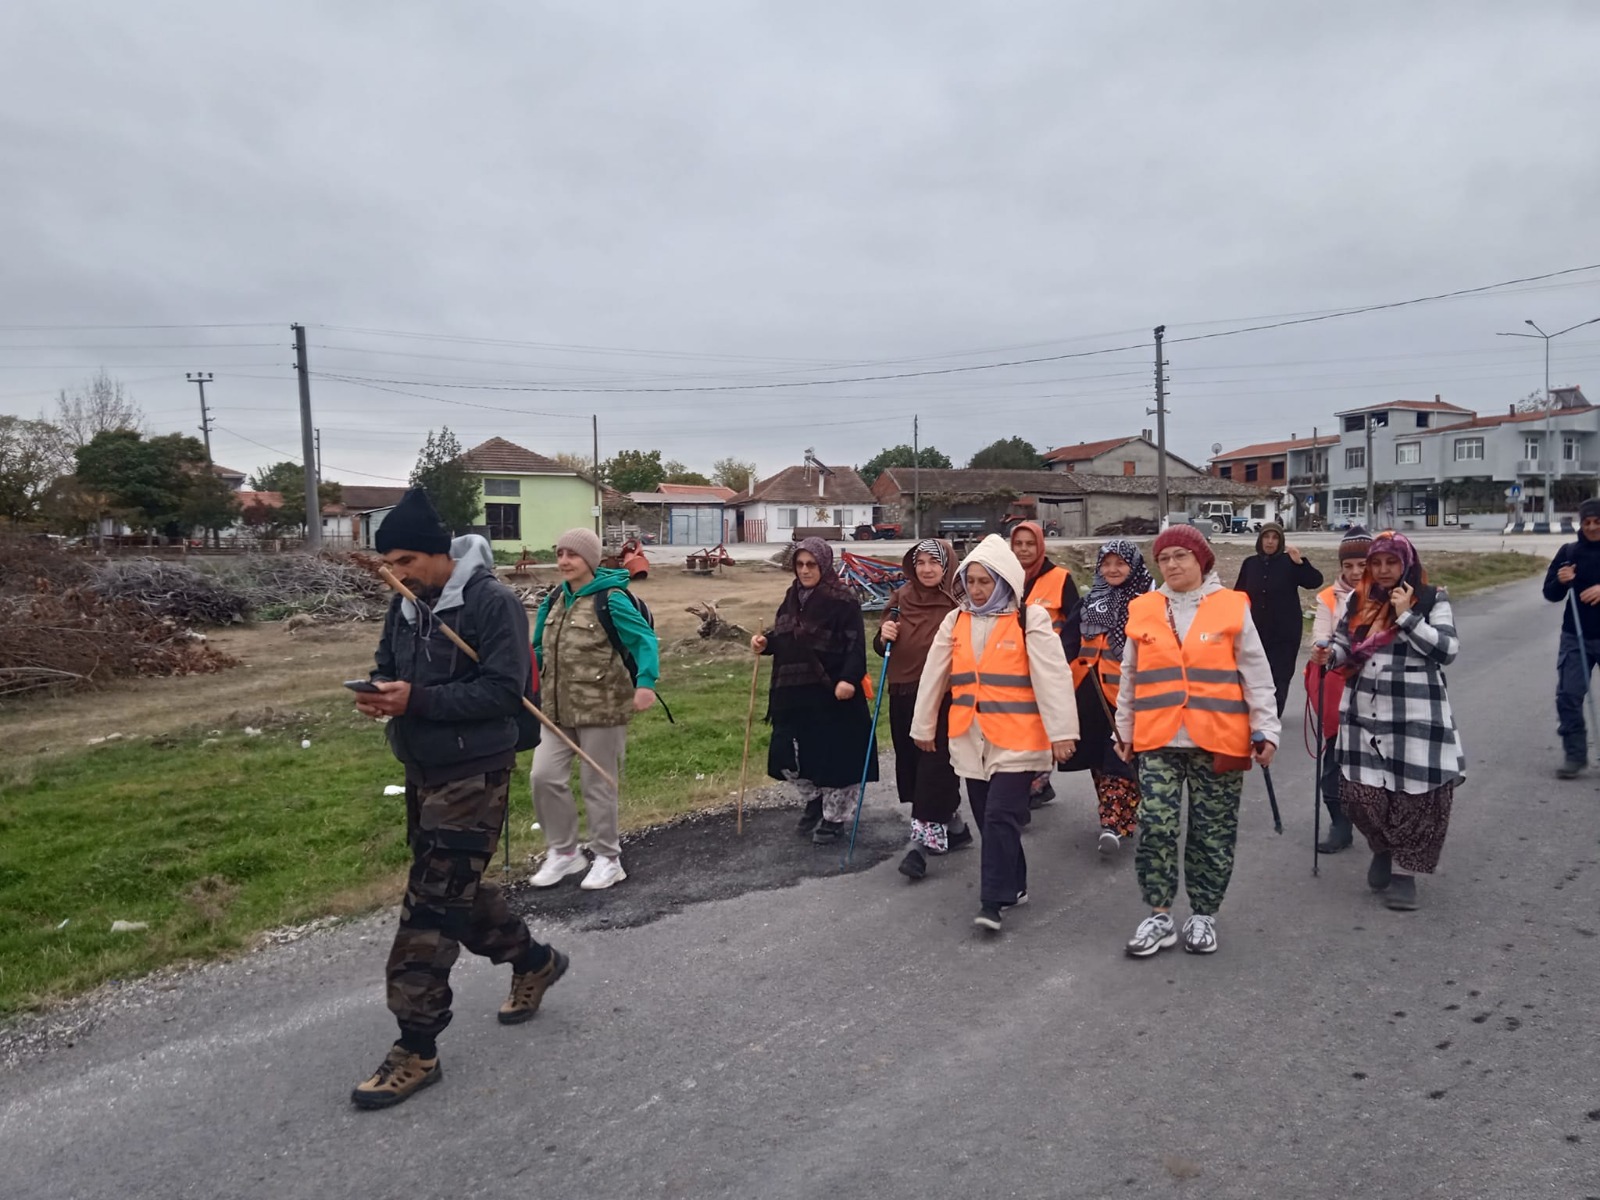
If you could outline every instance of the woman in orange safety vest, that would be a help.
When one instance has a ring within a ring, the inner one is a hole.
[[[966,780],[969,803],[982,838],[982,881],[977,926],[999,932],[1002,911],[1027,900],[1027,880],[1021,833],[1029,818],[1029,782],[1040,771],[1071,756],[1079,732],[1070,671],[1059,636],[1043,606],[1018,604],[1024,589],[1024,570],[1002,538],[991,534],[962,562],[957,581],[960,607],[943,619],[927,653],[912,721],[912,738],[921,750],[934,751],[939,711],[949,692],[949,759],[957,775]]]
[[[1217,950],[1215,919],[1232,873],[1243,773],[1253,757],[1264,766],[1271,762],[1280,734],[1273,675],[1244,594],[1224,588],[1214,571],[1215,558],[1204,536],[1190,525],[1171,526],[1155,540],[1153,553],[1165,583],[1130,603],[1116,726],[1123,758],[1138,756],[1141,828],[1135,869],[1150,913],[1127,945],[1129,956],[1148,957],[1179,940],[1170,912],[1179,880],[1179,841],[1185,785],[1189,796],[1188,829],[1182,869],[1192,912],[1183,927],[1184,950],[1205,955]]]
[[[1009,540],[1011,548],[1024,571],[1023,603],[1042,607],[1050,618],[1053,627],[1062,640],[1065,657],[1070,663],[1079,654],[1076,616],[1080,601],[1078,589],[1069,569],[1051,560],[1046,554],[1044,529],[1037,521],[1020,521],[1012,529]],[[1051,780],[1051,770],[1046,769],[1035,776],[1030,785],[1029,807],[1037,810],[1057,798]]]

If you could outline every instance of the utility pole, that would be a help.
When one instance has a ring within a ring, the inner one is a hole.
[[[1314,425],[1309,459],[1310,473],[1311,477],[1308,498],[1311,503],[1316,506],[1318,517],[1322,516],[1322,505],[1317,501],[1319,472],[1318,467],[1318,430]],[[1311,526],[1308,521],[1307,528]]]
[[[1543,452],[1545,460],[1544,509],[1544,523],[1547,531],[1553,530],[1554,520],[1554,506],[1553,487],[1555,468],[1555,451],[1553,419],[1553,407],[1550,385],[1550,344],[1552,340],[1574,330],[1600,321],[1598,316],[1547,335],[1533,320],[1525,320],[1525,324],[1534,329],[1535,333],[1501,333],[1496,336],[1511,336],[1529,338],[1538,337],[1544,340],[1544,400],[1546,417]]]
[[[1158,470],[1157,475],[1157,512],[1156,517],[1158,529],[1164,528],[1168,510],[1167,455],[1165,433],[1165,363],[1163,357],[1163,343],[1165,328],[1162,324],[1154,328],[1156,391],[1156,406],[1154,410],[1147,410],[1147,414],[1153,412],[1157,419]]]
[[[592,414],[593,452],[593,480],[594,498],[593,511],[596,535],[603,539],[602,516],[603,511],[600,478],[600,464],[598,454],[598,414]]]
[[[920,454],[919,431],[919,416],[914,415],[913,433],[913,516],[914,538],[920,542]]]
[[[1369,413],[1366,419],[1365,442],[1366,494],[1365,505],[1366,511],[1365,518],[1369,528],[1374,531],[1375,511],[1374,462],[1373,433],[1377,425],[1377,418]]]
[[[302,461],[305,486],[306,519],[304,549],[311,554],[319,553],[322,545],[322,526],[317,475],[315,469],[318,459],[312,415],[305,327],[297,323],[291,326],[295,336],[296,368],[298,379],[302,442]]]
[[[190,372],[186,374],[187,380],[196,384],[198,388],[202,421],[201,425],[208,464],[212,462],[210,435],[212,425],[209,415],[205,394],[205,384],[214,380],[214,374],[207,372]]]
[[[322,463],[322,451],[321,434],[320,427],[314,430],[315,439],[316,465],[316,477],[318,485],[321,485],[323,476]]]

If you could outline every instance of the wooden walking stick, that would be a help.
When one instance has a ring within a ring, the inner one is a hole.
[[[751,682],[740,777],[740,787],[737,805],[736,833],[742,836],[742,823],[748,762],[761,659],[761,655],[755,655]]]
[[[540,722],[542,726],[570,749],[615,790],[618,786],[616,779],[586,753],[536,706],[524,695],[521,703]],[[386,564],[378,562],[372,569],[394,590],[417,606],[420,611],[426,607],[407,586],[397,578]],[[454,645],[475,662],[480,662],[478,653],[469,645],[449,626],[435,617],[435,625]]]

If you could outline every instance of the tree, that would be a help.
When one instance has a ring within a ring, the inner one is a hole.
[[[644,451],[634,450],[620,451],[603,465],[603,481],[614,489],[625,494],[655,491],[659,484],[666,480],[666,472],[661,461],[659,450]]]
[[[146,427],[143,412],[121,382],[111,378],[103,368],[72,395],[64,389],[59,393],[54,424],[62,430],[70,451],[89,444],[97,434],[119,430],[127,430],[142,433]]]
[[[664,478],[663,482],[681,484],[690,484],[708,487],[713,485],[711,479],[701,473],[689,470],[684,464],[675,460],[670,460],[663,464]]]
[[[567,468],[577,473],[587,481],[593,482],[594,469],[593,460],[587,456],[566,452],[559,452],[553,456],[555,460]]]
[[[446,528],[457,534],[464,533],[477,522],[481,506],[482,485],[479,478],[470,472],[463,460],[463,450],[458,440],[447,427],[442,427],[436,436],[431,429],[410,477],[411,486],[425,488]]]
[[[1526,396],[1521,398],[1515,402],[1514,408],[1516,412],[1521,413],[1542,412],[1545,407],[1544,395],[1542,389],[1535,389]]]
[[[101,432],[75,451],[77,483],[109,497],[108,511],[99,515],[118,517],[137,530],[160,533],[169,536],[184,536],[190,531],[191,499],[197,492],[197,480],[213,476],[203,444],[196,438],[175,433],[147,439],[133,429],[116,429]]]
[[[0,516],[14,523],[33,521],[41,518],[43,505],[57,480],[72,469],[73,459],[65,437],[57,426],[43,420],[31,420],[0,414]]]
[[[997,440],[975,453],[967,464],[970,468],[1039,470],[1042,466],[1042,455],[1031,443],[1020,437]]]
[[[929,469],[949,469],[953,465],[948,456],[931,446],[922,447],[916,452],[910,444],[901,444],[881,451],[864,466],[858,472],[865,483],[870,487],[884,470],[890,468],[910,468],[914,466]]]
[[[239,499],[226,482],[209,468],[193,476],[190,488],[180,511],[180,520],[187,529],[200,529],[215,535],[233,526],[239,518],[241,510]]]
[[[732,457],[726,457],[713,462],[712,479],[716,485],[733,489],[738,492],[747,492],[753,484],[755,478],[756,464],[752,462],[744,462]]]
[[[263,510],[253,513],[250,523],[276,534],[305,528],[305,477],[302,465],[289,461],[283,461],[256,471],[250,478],[251,488],[256,491],[278,493],[282,498],[281,506],[252,505],[253,509]],[[342,502],[342,485],[336,482],[324,482],[319,485],[319,506],[324,507]]]

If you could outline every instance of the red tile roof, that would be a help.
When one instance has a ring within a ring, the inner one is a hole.
[[[1425,411],[1451,412],[1473,414],[1472,410],[1436,399],[1431,401],[1400,400],[1370,405],[1338,411],[1335,415],[1339,416],[1364,412],[1376,412],[1388,410]]]
[[[729,502],[736,505],[754,502],[772,502],[788,504],[814,504],[818,506],[838,504],[874,504],[874,495],[853,468],[844,467],[829,468],[823,492],[819,495],[816,467],[790,466],[768,478],[755,483],[748,493],[735,495]]]
[[[706,486],[690,484],[661,483],[656,490],[663,495],[693,495],[698,496],[709,494],[724,500],[730,499],[738,493],[733,489],[716,485]]]
[[[1131,436],[1107,439],[1093,442],[1083,442],[1050,450],[1044,456],[1044,462],[1078,462],[1087,461],[1134,441],[1142,441],[1142,436]]]
[[[256,505],[268,508],[280,508],[283,504],[282,494],[278,492],[242,490],[234,493],[243,509]]]
[[[1266,458],[1287,454],[1291,450],[1312,448],[1316,446],[1330,446],[1338,444],[1340,440],[1338,434],[1324,437],[1295,439],[1285,441],[1253,444],[1234,451],[1214,455],[1210,461],[1219,462],[1241,459]]]
[[[556,474],[576,475],[577,473],[558,462],[496,436],[462,454],[462,462],[471,470],[477,473],[521,475]]]

